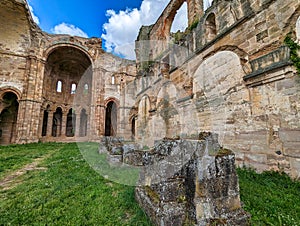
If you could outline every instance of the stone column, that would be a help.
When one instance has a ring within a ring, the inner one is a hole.
[[[59,136],[64,137],[66,137],[66,128],[67,118],[67,114],[64,112],[63,111],[61,126],[61,135]]]
[[[48,115],[47,128],[46,136],[47,138],[52,136],[52,128],[53,124],[52,126],[53,120],[53,111],[48,111]]]
[[[190,26],[202,17],[204,13],[204,7],[203,0],[187,0],[188,10],[188,25]]]
[[[75,131],[75,135],[74,133],[75,137],[80,137],[80,125],[81,127],[80,122],[81,116],[81,112],[78,112],[78,114],[76,114],[76,120]]]

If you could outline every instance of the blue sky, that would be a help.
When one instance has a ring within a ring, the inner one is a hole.
[[[27,0],[31,9],[32,15],[34,19],[41,29],[49,33],[60,34],[67,34],[85,37],[101,37],[103,40],[103,48],[107,51],[131,60],[135,58],[134,49],[134,42],[138,34],[139,28],[143,25],[149,25],[155,22],[169,2],[169,0],[114,0],[110,1],[100,0],[52,0],[48,1],[44,0]],[[178,11],[172,26],[172,31],[183,30],[187,27],[187,11],[186,2]]]
[[[140,7],[142,0],[115,0],[111,1],[97,0],[53,0],[49,1],[41,0],[28,0],[28,3],[32,6],[34,14],[39,18],[39,25],[43,30],[47,32],[52,33],[51,29],[52,29],[57,25],[63,23],[71,24],[79,28],[85,32],[89,37],[101,37],[102,31],[102,25],[108,21],[108,17],[106,15],[106,11],[112,9],[116,11],[123,10],[127,8],[136,8]]]

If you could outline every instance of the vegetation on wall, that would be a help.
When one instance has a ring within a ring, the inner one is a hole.
[[[300,52],[300,45],[297,43],[292,39],[290,34],[288,35],[287,35],[284,41],[284,42],[290,49],[290,59],[293,63],[293,64],[296,68],[299,75],[300,75],[300,55],[299,57],[298,52]]]

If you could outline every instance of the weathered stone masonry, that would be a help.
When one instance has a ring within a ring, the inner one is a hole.
[[[216,1],[205,11],[199,9],[194,27],[179,35],[173,36],[170,32],[170,19],[176,12],[184,1],[172,0],[155,24],[141,29],[136,47],[139,80],[146,86],[137,91],[137,102],[135,106],[139,109],[144,105],[151,112],[142,118],[138,111],[136,123],[137,127],[137,139],[142,140],[145,133],[147,138],[144,142],[150,145],[159,137],[192,137],[200,131],[211,131],[219,134],[219,141],[221,145],[234,151],[236,155],[237,164],[251,166],[260,171],[272,169],[285,171],[294,177],[299,177],[300,162],[299,157],[300,144],[299,99],[299,75],[289,59],[290,50],[284,45],[284,40],[287,35],[291,35],[294,41],[299,43],[299,1],[278,1],[264,0],[236,1]],[[163,114],[163,103],[170,108],[169,115]],[[140,45],[146,40],[151,40],[148,45]],[[189,17],[189,25],[193,24]]]
[[[146,146],[153,146],[154,141],[166,137],[192,138],[202,131],[210,131],[219,134],[219,144],[234,151],[237,164],[251,166],[260,171],[271,169],[284,171],[297,178],[300,171],[299,75],[289,59],[289,50],[284,44],[285,37],[289,34],[295,42],[300,42],[300,2],[293,0],[235,0],[231,1],[215,0],[209,8],[204,11],[202,0],[187,0],[189,28],[183,34],[171,35],[170,30],[176,12],[185,1],[181,0],[171,0],[155,24],[141,28],[136,44],[137,62],[120,59],[102,50],[101,39],[95,38],[88,39],[63,35],[51,35],[41,31],[31,18],[27,3],[23,0],[1,0],[0,5],[0,129],[0,144],[36,142],[41,141],[97,140],[104,135],[120,136],[126,139],[132,139]]]
[[[139,170],[140,174],[138,182],[131,184],[135,186],[136,199],[155,225],[248,225],[249,215],[242,209],[240,200],[238,178],[235,170],[234,155],[230,150],[222,149],[217,142],[218,138],[216,134],[204,133],[200,133],[197,139],[165,139],[155,142],[153,149],[143,150],[140,145],[132,143],[125,143],[122,139],[106,137],[100,144],[99,152],[107,155],[108,162],[113,166],[125,164],[130,165]]]

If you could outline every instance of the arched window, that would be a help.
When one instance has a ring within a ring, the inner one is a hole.
[[[115,76],[113,76],[115,75],[111,76],[111,84],[114,85],[115,83]]]
[[[75,94],[76,93],[76,89],[77,87],[76,83],[72,83],[71,86],[71,94]]]
[[[206,40],[209,41],[213,40],[215,37],[217,33],[216,28],[216,23],[215,16],[212,12],[206,19],[205,24],[205,32]]]
[[[56,86],[56,91],[58,92],[62,92],[62,81],[60,80],[58,80]]]

